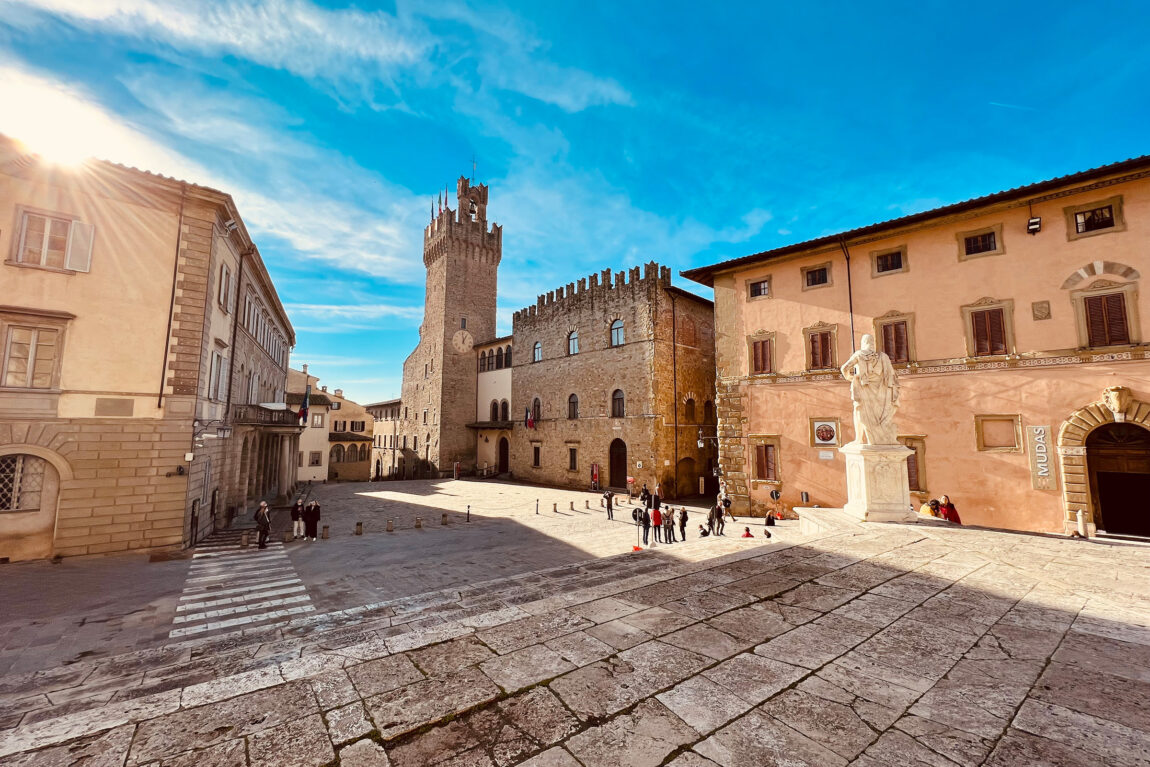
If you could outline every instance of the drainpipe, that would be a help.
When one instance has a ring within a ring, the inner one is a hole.
[[[167,366],[172,340],[171,336],[174,319],[174,304],[177,288],[180,246],[182,235],[182,225],[186,196],[186,185],[181,185],[181,191],[177,233],[173,269],[172,285],[169,308],[169,314],[164,342],[164,348],[162,368],[157,403],[157,408],[162,408],[167,370]]]
[[[678,491],[679,467],[679,429],[677,383],[677,331],[676,298],[673,293],[669,293],[672,306],[672,327],[673,389],[674,437],[674,492],[677,497]]]
[[[857,350],[855,334],[855,326],[853,308],[853,301],[852,278],[850,266],[851,256],[844,237],[839,237],[839,243],[846,260],[846,264],[848,295],[848,308],[851,336],[852,354]]]

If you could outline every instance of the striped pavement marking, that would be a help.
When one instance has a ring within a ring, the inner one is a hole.
[[[302,614],[314,612],[315,608],[281,543],[270,543],[267,549],[239,549],[235,543],[217,543],[209,540],[195,549],[168,638],[201,636],[251,625],[267,625],[288,620]]]

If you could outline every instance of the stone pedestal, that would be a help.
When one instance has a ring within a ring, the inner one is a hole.
[[[843,510],[852,517],[861,521],[884,522],[917,522],[917,514],[912,509],[910,498],[907,458],[914,451],[902,445],[863,445],[851,443],[839,449],[846,459],[847,489],[848,500]]]

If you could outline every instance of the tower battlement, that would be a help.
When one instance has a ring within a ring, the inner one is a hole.
[[[634,294],[656,287],[671,288],[671,270],[653,261],[644,265],[613,273],[610,268],[538,296],[536,304],[517,311],[513,315],[513,322],[549,317],[554,314],[569,311],[582,303],[613,298],[629,291],[632,298]]]
[[[429,266],[448,252],[463,253],[483,262],[498,265],[501,259],[502,227],[497,224],[487,225],[488,186],[481,184],[472,186],[466,177],[461,176],[457,181],[457,206],[454,211],[450,208],[446,192],[432,204],[432,214],[430,222],[424,231],[424,264]]]

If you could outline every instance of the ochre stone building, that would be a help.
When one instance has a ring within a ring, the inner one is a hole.
[[[396,399],[369,404],[364,407],[374,421],[372,432],[373,436],[372,463],[373,479],[387,479],[402,475],[401,471],[402,457],[399,450],[398,427],[402,412],[402,400]]]
[[[1141,280],[1150,264],[1150,157],[1144,157],[689,271],[685,275],[715,289],[720,462],[739,511],[760,514],[774,505],[769,491],[781,490],[783,505],[841,506],[845,499],[844,460],[836,448],[854,438],[848,387],[837,369],[868,332],[893,359],[901,382],[900,440],[914,449],[908,478],[918,502],[947,493],[957,506],[964,523],[1031,531],[1150,535],[1150,363],[1146,324],[1150,302]]]
[[[0,139],[0,350],[0,559],[10,560],[187,545],[232,515],[246,513],[256,498],[289,492],[294,480],[294,444],[299,431],[287,413],[257,404],[282,402],[293,331],[261,259],[229,194],[101,161],[66,169],[40,161],[10,139]]]
[[[476,431],[477,470],[481,475],[502,474],[510,472],[510,447],[516,414],[511,410],[512,390],[513,345],[511,336],[505,336],[475,346],[478,362],[478,375],[475,422],[471,425]]]
[[[514,313],[512,338],[516,354],[511,378],[514,427],[512,431],[510,468],[516,478],[553,485],[590,488],[595,466],[600,487],[627,488],[627,477],[634,477],[635,489],[660,484],[668,498],[698,494],[700,477],[713,479],[713,438],[714,404],[713,308],[711,302],[671,285],[670,269],[650,263],[613,276],[609,269],[539,297],[535,305]]]

